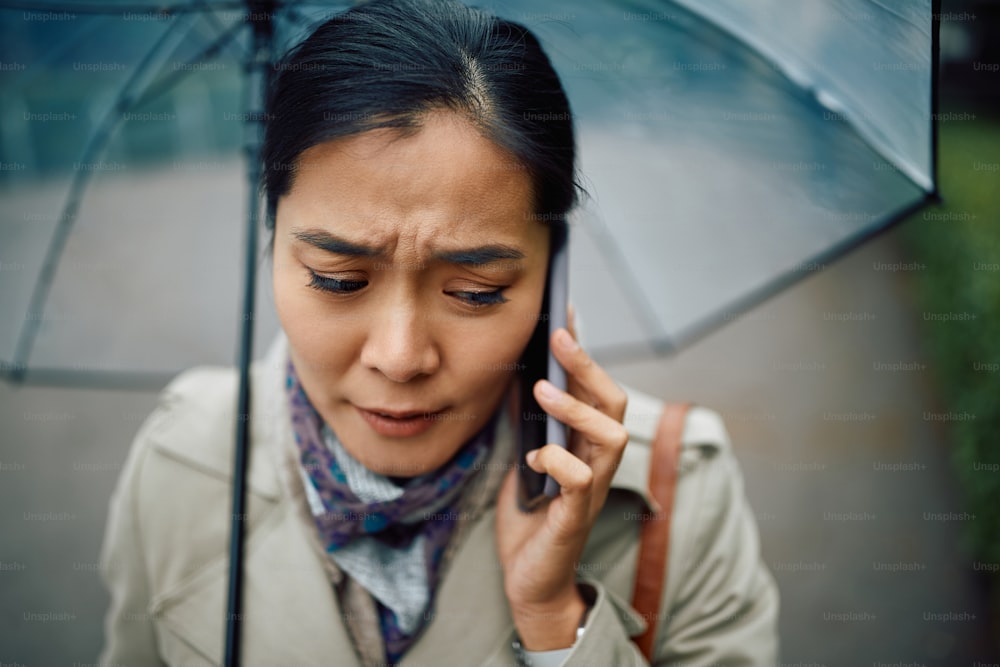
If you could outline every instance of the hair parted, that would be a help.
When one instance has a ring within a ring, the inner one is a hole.
[[[440,108],[460,114],[490,140],[510,153],[532,178],[536,212],[542,220],[562,220],[577,201],[574,130],[569,104],[557,75],[535,36],[526,27],[469,7],[456,0],[375,0],[356,6],[324,22],[276,65],[268,93],[263,151],[263,187],[267,201],[267,227],[273,230],[278,200],[292,188],[298,158],[307,149],[323,142],[381,128],[395,128],[405,135],[418,130],[424,115]]]

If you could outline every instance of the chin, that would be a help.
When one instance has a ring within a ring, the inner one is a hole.
[[[373,472],[389,477],[413,478],[434,471],[445,464],[462,445],[459,445],[447,451],[429,453],[426,446],[413,442],[398,441],[369,443],[368,448],[379,448],[376,456],[359,459],[363,465]]]

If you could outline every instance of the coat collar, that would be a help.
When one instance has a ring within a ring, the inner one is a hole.
[[[161,400],[165,405],[167,415],[182,415],[177,423],[160,425],[151,435],[153,447],[164,454],[229,483],[233,475],[233,455],[239,378],[232,368],[203,367],[182,374],[167,387]],[[251,366],[251,417],[250,439],[253,445],[248,474],[249,492],[276,502],[282,493],[274,454],[280,451],[281,438],[292,438],[288,408],[284,393],[284,364],[287,359],[287,344],[282,334],[272,343],[265,357]],[[220,446],[206,447],[205,443],[219,442]],[[170,410],[175,404],[183,404],[183,409]]]

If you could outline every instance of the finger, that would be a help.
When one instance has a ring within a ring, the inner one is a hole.
[[[550,343],[557,360],[566,370],[568,375],[579,387],[592,404],[600,410],[618,421],[623,421],[627,403],[627,394],[614,381],[599,364],[593,361],[587,352],[581,347],[567,330],[561,328],[554,331]]]
[[[628,433],[623,424],[596,408],[582,402],[574,396],[557,388],[546,380],[539,380],[534,387],[534,394],[540,405],[546,412],[570,427],[584,440],[591,445],[584,450],[576,453],[591,467],[597,476],[599,488],[609,485],[628,440]]]
[[[588,405],[572,394],[558,388],[546,379],[535,382],[534,389],[534,396],[544,411],[597,445],[611,445],[613,438],[608,438],[608,430],[623,425],[596,407]]]
[[[553,519],[557,537],[572,540],[589,532],[594,482],[593,470],[584,462],[565,449],[555,444],[548,444],[539,449],[529,453],[526,459],[530,467],[537,472],[550,475],[559,485],[561,502],[556,504],[560,509],[554,513]]]
[[[567,328],[574,339],[574,340],[578,340],[576,325],[576,311],[574,306],[571,302],[567,304]]]
[[[579,397],[586,402],[592,405],[598,404],[596,398],[589,394],[579,382],[571,374],[567,379],[567,390],[571,393]],[[579,343],[578,335],[577,335],[575,318],[576,314],[575,308],[572,303],[567,303],[567,329],[570,333],[573,339]]]

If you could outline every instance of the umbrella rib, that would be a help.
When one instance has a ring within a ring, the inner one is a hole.
[[[895,9],[885,4],[879,0],[867,0],[884,11],[891,14],[901,21],[908,23],[922,32],[926,35],[929,34],[925,27],[915,22]]]
[[[218,17],[215,8],[210,5],[204,0],[199,0],[198,3],[206,7],[207,11],[204,16],[205,19],[216,32],[217,34],[221,34],[224,30],[223,26]],[[239,48],[239,55],[244,58],[248,57],[249,54],[245,48]],[[241,45],[235,44],[238,48]]]
[[[644,296],[645,293],[629,266],[627,258],[614,237],[607,229],[607,224],[594,224],[586,222],[592,217],[597,218],[595,213],[583,217],[584,222],[598,240],[600,246],[604,251],[603,255],[613,270],[630,286],[624,292],[638,315],[641,324],[651,339],[660,340],[667,337],[667,333],[663,328],[652,306]]]
[[[131,13],[142,14],[155,13],[167,15],[172,14],[183,14],[207,11],[202,2],[190,2],[158,6],[145,4],[128,5],[112,3],[99,3],[73,4],[68,6],[66,2],[38,2],[34,0],[0,0],[0,9],[23,10],[37,12],[60,12],[90,14],[116,14]],[[215,10],[224,9],[234,10],[245,8],[245,2],[238,0],[230,0],[214,3],[211,9]]]
[[[876,226],[863,229],[803,262],[802,269],[794,269],[770,280],[728,303],[721,311],[717,307],[712,314],[702,317],[673,336],[652,341],[658,354],[672,353],[681,348],[685,348],[719,328],[722,322],[749,311],[801,282],[804,278],[826,267],[877,236],[886,232],[921,209],[940,200],[935,193],[928,193],[919,200],[884,215]],[[599,347],[591,352],[601,362],[618,363],[643,358],[643,353],[638,345],[626,344]]]
[[[789,271],[732,300],[721,309],[714,308],[712,313],[702,317],[673,336],[668,335],[649,341],[658,356],[667,356],[689,346],[720,328],[721,324],[753,309],[801,282],[806,277],[815,273],[879,235],[888,231],[924,207],[939,201],[936,194],[928,193],[923,198],[884,216],[879,225],[861,231],[843,240],[827,250],[819,253],[802,263],[803,269]],[[609,365],[639,361],[648,357],[648,346],[643,343],[621,343],[595,347],[589,351],[597,362]]]
[[[307,17],[301,12],[296,9],[292,4],[287,5],[285,10],[286,14],[290,20],[298,24],[304,28],[308,28],[312,25],[313,21]]]
[[[176,370],[160,371],[140,371],[94,370],[59,367],[32,367],[22,382],[23,384],[38,387],[48,386],[66,388],[138,391],[147,392],[158,392],[180,372]],[[6,369],[1,369],[0,376],[9,379],[14,379],[12,373]]]
[[[134,106],[138,107],[152,101],[170,89],[179,81],[193,73],[192,69],[188,67],[179,67],[166,77],[155,82],[138,98],[134,102]],[[212,43],[210,44],[192,59],[185,61],[186,66],[212,58],[244,28],[244,24],[237,22],[231,26]]]
[[[84,191],[92,175],[92,169],[78,169],[73,179],[67,199],[49,245],[29,303],[28,316],[18,339],[14,357],[15,379],[22,380],[42,319],[41,314],[48,297],[63,250],[75,220]],[[116,102],[102,120],[97,130],[83,151],[80,164],[86,164],[99,155],[106,147],[108,138],[123,117],[121,112],[132,103],[130,92],[153,66],[157,54],[165,49],[169,39],[179,32],[180,20],[170,25],[164,32],[120,89]]]
[[[70,38],[60,42],[57,48],[47,49],[40,58],[32,63],[32,67],[26,69],[23,77],[16,87],[22,90],[26,89],[35,81],[47,73],[47,66],[51,63],[58,60],[65,54],[76,47],[93,33],[96,28],[102,24],[101,20],[90,21],[85,28],[81,29]]]

